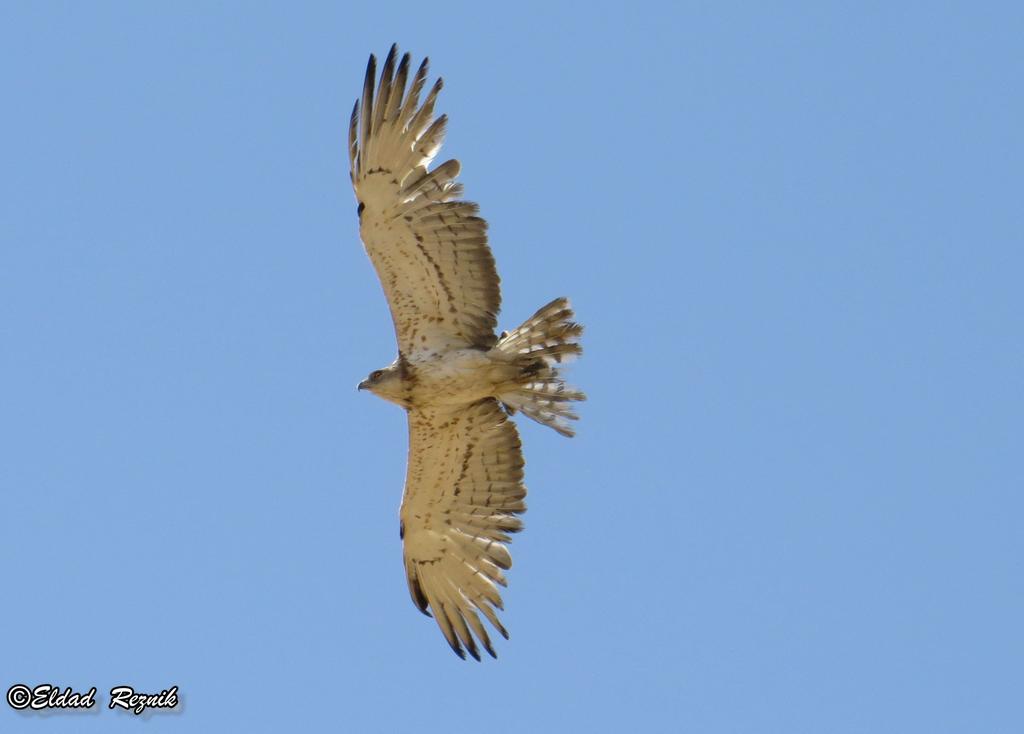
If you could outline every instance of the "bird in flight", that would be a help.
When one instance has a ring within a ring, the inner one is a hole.
[[[397,46],[392,46],[376,83],[376,58],[370,55],[361,98],[357,99],[351,117],[348,148],[362,241],[381,281],[391,312],[398,344],[398,356],[389,366],[374,371],[358,386],[406,409],[409,432],[407,475],[399,519],[406,574],[412,600],[422,613],[433,616],[455,654],[480,659],[479,646],[496,657],[481,615],[507,640],[508,634],[496,614],[504,606],[497,586],[504,586],[511,559],[506,543],[523,527],[519,515],[525,511],[521,441],[510,416],[518,411],[566,436],[572,436],[573,402],[585,399],[584,393],[566,386],[559,374],[559,365],[582,352],[579,340],[582,331],[566,298],[554,299],[513,331],[495,334],[500,303],[499,279],[477,204],[463,200],[457,159],[429,168],[445,137],[447,116],[434,117],[434,106],[443,83],[439,78],[419,102],[427,81],[428,59],[411,73],[409,53],[398,59]]]

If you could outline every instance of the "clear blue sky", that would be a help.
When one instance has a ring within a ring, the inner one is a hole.
[[[707,3],[658,6],[447,3],[18,3],[0,7],[0,549],[4,568],[0,685],[48,682],[101,692],[124,682],[144,692],[179,685],[184,710],[138,721],[118,711],[26,717],[0,703],[3,732],[568,731],[814,732],[1024,732],[1022,518],[1024,191],[1024,13],[1018,3]],[[586,328],[586,354],[571,376],[590,396],[575,440],[522,421],[530,493],[526,532],[516,537],[498,661],[460,662],[407,598],[396,517],[404,473],[407,429],[402,411],[354,388],[396,352],[386,304],[360,244],[343,140],[369,52],[384,55],[392,42],[432,61],[447,83],[439,107],[452,118],[444,156],[462,159],[466,190],[488,219],[506,298],[500,328],[514,326],[553,296],[570,295]]]

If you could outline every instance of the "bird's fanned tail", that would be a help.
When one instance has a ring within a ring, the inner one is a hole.
[[[538,422],[551,427],[562,435],[573,436],[574,430],[568,421],[579,419],[572,407],[572,402],[586,400],[585,393],[565,385],[556,366],[581,354],[582,348],[578,341],[584,327],[574,321],[574,314],[567,298],[558,298],[543,307],[516,329],[503,335],[493,350],[520,367],[519,375],[512,389],[502,392],[498,397],[511,415],[518,411]]]

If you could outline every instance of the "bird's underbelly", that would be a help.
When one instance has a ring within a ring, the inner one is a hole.
[[[412,359],[409,363],[414,377],[410,391],[412,403],[418,406],[461,405],[471,403],[494,394],[496,385],[501,382],[501,365],[494,362],[485,351],[473,349],[450,350],[442,355]]]

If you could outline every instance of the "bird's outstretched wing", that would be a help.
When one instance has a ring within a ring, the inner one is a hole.
[[[420,105],[419,98],[427,79],[428,60],[424,60],[406,89],[410,68],[410,54],[403,55],[396,68],[397,46],[392,46],[375,90],[376,60],[370,55],[362,97],[353,108],[349,134],[351,175],[357,198],[362,240],[382,283],[395,326],[400,353],[409,356],[418,351],[437,352],[451,347],[492,346],[500,300],[499,280],[486,235],[486,225],[474,203],[459,200],[463,188],[454,181],[461,168],[455,159],[427,170],[442,144],[447,120],[445,114],[435,119],[432,111],[443,82],[439,78]]]
[[[505,544],[523,525],[516,515],[526,510],[521,445],[516,428],[493,398],[450,410],[412,410],[408,413],[410,442],[407,476],[401,515],[405,565],[411,598],[422,612],[432,614],[452,649],[462,658],[466,650],[479,661],[478,641],[491,656],[496,655],[480,616],[484,615],[499,633],[508,637],[495,612],[503,608],[497,585],[506,586],[503,571],[511,567],[511,558]]]

